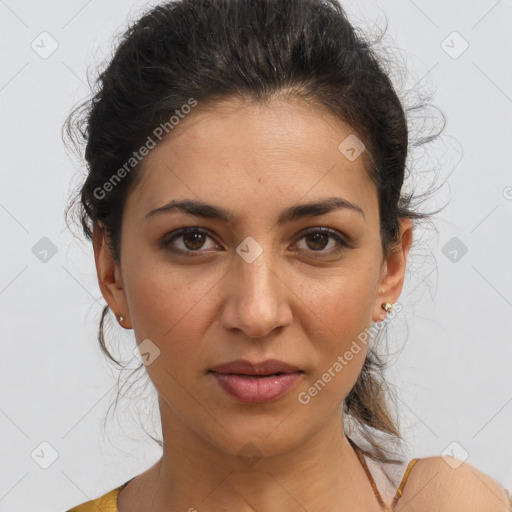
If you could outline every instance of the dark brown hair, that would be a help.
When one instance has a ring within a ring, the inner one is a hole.
[[[423,198],[403,191],[410,134],[404,108],[380,59],[365,36],[349,22],[342,7],[334,0],[182,0],[164,3],[151,9],[125,31],[108,65],[95,82],[93,96],[73,111],[64,124],[65,133],[77,146],[86,141],[87,177],[65,214],[76,206],[85,237],[92,241],[92,226],[97,222],[104,230],[114,257],[120,262],[121,221],[126,197],[141,175],[144,159],[104,194],[97,193],[150,137],[154,138],[155,128],[165,122],[193,98],[200,106],[231,98],[249,98],[253,101],[264,102],[277,97],[306,99],[324,108],[352,127],[367,148],[364,153],[365,167],[378,191],[382,247],[384,256],[392,252],[398,240],[398,219],[405,217],[418,221],[433,215],[414,208]],[[383,462],[402,462],[388,457],[374,434],[379,433],[402,439],[388,402],[392,392],[384,377],[385,363],[370,346],[361,374],[344,402],[344,413],[352,418],[370,448],[360,447],[366,455]],[[117,362],[106,347],[103,324],[110,308],[105,306],[100,320],[99,339],[101,348],[112,361]],[[439,134],[439,133],[414,142],[424,144]]]

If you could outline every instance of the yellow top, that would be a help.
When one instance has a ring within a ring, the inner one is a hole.
[[[134,477],[121,485],[100,497],[77,506],[66,512],[118,512],[117,503],[118,496],[124,487],[136,477]],[[415,458],[410,461],[399,485],[391,505],[386,505],[383,500],[380,494],[362,453],[353,445],[360,461],[371,484],[376,498],[384,512],[394,512],[397,502],[401,497],[408,477],[413,467],[420,458]],[[510,511],[512,512],[512,494],[506,489],[508,498],[510,502]]]
[[[77,506],[67,511],[68,512],[118,512],[117,501],[118,496],[124,487],[136,477],[134,477],[120,486],[97,498]]]

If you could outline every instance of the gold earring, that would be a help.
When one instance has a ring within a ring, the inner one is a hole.
[[[384,303],[380,306],[387,312],[388,312],[392,310],[393,306],[391,303],[387,302],[385,303]]]

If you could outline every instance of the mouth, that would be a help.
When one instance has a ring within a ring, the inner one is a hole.
[[[239,360],[217,366],[209,371],[222,390],[237,401],[247,403],[263,403],[277,400],[289,392],[303,377],[304,372],[295,366],[276,360],[269,360],[259,363],[254,363],[244,360]]]

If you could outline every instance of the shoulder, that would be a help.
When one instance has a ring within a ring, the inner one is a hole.
[[[420,459],[412,468],[406,485],[396,507],[396,512],[430,512],[442,510],[450,510],[450,512],[511,512],[512,504],[506,489],[495,480],[471,465],[456,458],[445,458],[441,456],[432,456]]]
[[[117,499],[120,492],[124,487],[126,483],[118,487],[95,499],[88,501],[69,510],[66,512],[118,512],[117,505]]]

